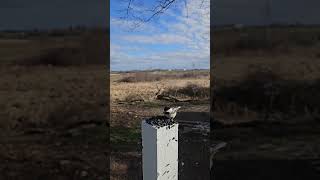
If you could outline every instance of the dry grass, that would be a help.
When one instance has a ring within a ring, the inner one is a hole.
[[[17,38],[14,34],[6,37],[0,32],[0,128],[1,141],[7,145],[0,148],[0,161],[6,161],[6,165],[0,167],[1,174],[0,179],[5,179],[12,176],[19,179],[33,179],[49,174],[51,179],[81,179],[81,172],[94,179],[106,179],[107,159],[104,153],[108,152],[108,129],[105,125],[108,118],[108,88],[107,84],[108,78],[105,65],[106,49],[106,41],[97,34],[93,35],[87,31],[74,36],[49,37],[42,33],[29,37]],[[85,64],[87,66],[79,66]],[[60,163],[64,161],[68,163]]]
[[[28,127],[57,127],[81,121],[105,121],[106,117],[107,95],[107,79],[105,65],[105,57],[107,50],[106,43],[106,33],[102,30],[90,30],[68,35],[68,31],[61,31],[61,36],[51,36],[44,32],[20,38],[19,34],[1,33],[0,44],[0,54],[1,58],[0,67],[0,73],[1,77],[0,84],[0,106],[2,110],[0,113],[0,128],[13,129]],[[86,65],[86,67],[78,65]]]
[[[215,32],[215,49],[213,53],[216,57],[214,62],[215,72],[211,71],[211,75],[215,90],[214,95],[214,113],[218,119],[226,120],[231,122],[235,119],[250,120],[256,120],[262,118],[273,119],[277,118],[278,120],[294,118],[307,119],[319,119],[318,106],[317,102],[320,100],[317,94],[319,90],[320,69],[318,56],[317,56],[320,43],[319,38],[320,32],[319,28],[288,28],[273,28],[269,29],[268,37],[265,36],[265,29],[261,28],[251,28],[239,30],[218,30]]]
[[[288,80],[284,80],[271,71],[259,71],[257,72],[249,73],[244,80],[231,86],[217,88],[215,95],[220,105],[222,101],[235,103],[243,107],[246,107],[257,112],[274,111],[288,114],[292,112],[297,114],[302,113],[306,113],[306,111],[314,112],[318,112],[319,103],[320,97],[317,92],[320,90],[320,80],[306,81]]]
[[[0,124],[1,128],[9,129],[13,129],[29,127],[59,127],[81,121],[91,121],[91,120],[104,122],[106,118],[107,102],[106,82],[105,69],[103,66],[80,67],[59,67],[59,68],[44,66],[40,66],[31,68],[19,66],[9,66],[0,70],[1,77],[0,84],[1,101],[0,106],[2,110],[0,117]]]
[[[111,161],[110,165],[111,163],[110,172],[111,172],[115,174],[122,174],[122,175],[126,174],[128,168],[127,164],[122,162],[123,163],[113,160],[111,160]]]
[[[107,41],[107,35],[105,31],[101,30],[92,30],[90,31],[83,32],[76,36],[73,36],[47,37],[45,32],[34,37],[27,37],[23,39],[15,38],[7,39],[9,38],[0,38],[0,50],[1,60],[0,65],[8,64],[19,65],[27,65],[31,66],[38,65],[51,65],[56,66],[98,64],[106,64],[106,60],[105,58],[108,49],[106,41]]]
[[[187,86],[181,87],[176,88],[178,87],[171,88],[163,92],[164,95],[169,95],[174,97],[198,99],[209,99],[210,97],[210,87],[206,86],[202,86],[198,84],[189,83],[185,85]]]
[[[320,75],[319,56],[319,42],[320,28],[294,27],[285,27],[283,28],[271,28],[266,42],[265,28],[247,28],[240,30],[219,30],[212,33],[215,38],[214,50],[211,54],[215,56],[212,66],[211,74],[213,87],[212,106],[212,114],[217,123],[213,123],[213,139],[223,140],[228,143],[227,148],[218,153],[216,158],[221,160],[260,159],[311,159],[319,157],[318,148],[320,113],[319,114],[320,98],[319,94],[320,88],[319,83]],[[253,171],[247,171],[243,176],[251,176]],[[260,169],[265,162],[261,162]],[[283,165],[283,169],[290,166]],[[225,174],[230,173],[227,169]],[[264,168],[269,171],[268,167]]]
[[[184,75],[170,75],[176,78],[165,78],[158,81],[151,81],[129,82],[120,82],[118,81],[124,78],[122,76],[128,77],[127,73],[118,75],[111,75],[111,99],[114,103],[114,101],[127,101],[135,99],[142,99],[148,101],[154,100],[155,96],[160,89],[165,92],[166,91],[171,93],[173,91],[178,90],[180,94],[188,95],[193,97],[198,95],[204,96],[209,93],[205,93],[203,89],[209,88],[209,76],[200,76],[203,78],[199,78],[199,76],[189,78],[180,78]],[[192,89],[198,91],[194,93],[191,93]],[[148,74],[152,74],[152,72],[148,72]],[[191,86],[197,87],[193,89]],[[147,75],[148,77],[147,72],[143,72]]]
[[[168,79],[177,79],[204,78],[209,77],[209,71],[203,70],[190,70],[190,71],[183,72],[185,71],[161,71],[147,72],[149,71],[139,72],[129,73],[122,78],[117,81],[119,82],[143,82],[158,81]]]
[[[264,51],[270,53],[282,54],[291,53],[296,53],[303,54],[302,50],[307,50],[311,48],[319,45],[320,37],[320,27],[314,27],[313,28],[307,27],[273,27],[268,29],[264,28],[256,28],[251,27],[247,28],[244,28],[240,30],[228,29],[215,29],[214,33],[215,39],[214,48],[214,54],[221,55],[244,54],[248,52],[257,54]],[[297,48],[301,49],[298,52],[293,50]]]

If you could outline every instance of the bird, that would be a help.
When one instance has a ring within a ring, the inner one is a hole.
[[[176,116],[177,115],[177,111],[182,107],[179,106],[177,107],[165,107],[164,109],[164,113],[163,111],[164,116],[165,116],[172,121],[173,121],[173,120]]]

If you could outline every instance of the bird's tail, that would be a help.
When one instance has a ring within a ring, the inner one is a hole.
[[[181,108],[181,106],[177,106],[179,107],[176,107],[172,110],[177,111]]]

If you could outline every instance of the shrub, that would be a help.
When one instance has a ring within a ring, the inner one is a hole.
[[[180,88],[170,89],[164,92],[163,94],[172,96],[177,97],[190,97],[194,99],[206,99],[210,97],[210,89],[211,88],[207,87],[200,86],[196,84],[188,84],[187,86]]]
[[[218,99],[217,104],[228,104],[232,102],[237,104],[243,107],[247,107],[257,112],[275,112],[304,114],[306,108],[312,112],[318,111],[317,107],[320,107],[320,94],[318,93],[320,90],[320,80],[307,82],[303,81],[294,81],[284,80],[271,71],[259,71],[250,73],[249,73],[243,81],[232,86],[225,87],[227,86],[217,88],[215,92],[215,98]]]
[[[180,73],[182,72],[166,73],[148,72],[147,71],[141,72],[136,72],[121,79],[117,82],[142,82],[159,81],[163,79],[174,79],[193,78],[197,78],[202,77],[209,76],[209,71],[198,71],[196,70],[192,72],[191,71]]]

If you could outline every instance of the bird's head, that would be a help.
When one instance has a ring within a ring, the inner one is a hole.
[[[167,112],[170,108],[171,107],[166,107],[168,106],[164,107],[164,112]]]

